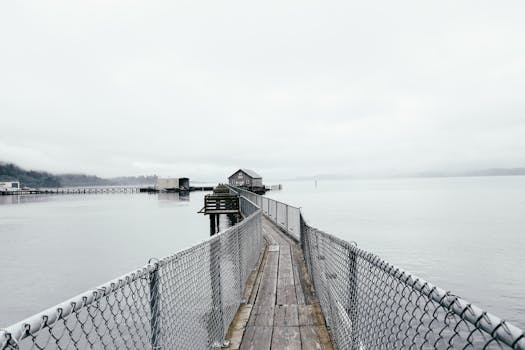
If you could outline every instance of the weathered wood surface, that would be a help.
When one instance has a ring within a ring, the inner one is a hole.
[[[238,196],[234,195],[219,193],[220,194],[213,193],[215,194],[206,195],[204,199],[204,207],[201,211],[205,214],[233,214],[239,212],[239,200]]]
[[[268,219],[263,218],[263,229],[268,245],[257,274],[253,279],[250,296],[246,297],[247,303],[240,307],[241,317],[236,317],[241,322],[233,323],[231,329],[236,330],[237,339],[230,343],[229,349],[299,349],[314,349],[329,350],[333,349],[332,343],[319,304],[311,289],[311,284],[307,275],[300,247],[276,228]],[[240,330],[245,330],[239,342]]]

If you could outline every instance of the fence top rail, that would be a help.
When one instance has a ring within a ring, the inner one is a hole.
[[[35,334],[46,327],[52,325],[62,318],[65,318],[81,309],[90,305],[104,297],[107,296],[141,278],[149,278],[149,274],[161,267],[192,252],[194,250],[220,239],[223,236],[236,229],[245,225],[255,216],[259,214],[262,210],[260,208],[237,224],[228,228],[205,240],[175,253],[159,259],[152,258],[149,263],[130,272],[94,288],[35,314],[25,319],[0,330],[0,349],[3,349],[8,342],[12,339],[19,341],[27,337]]]
[[[252,205],[256,208],[257,208],[257,211],[260,211],[258,210],[262,211],[262,208],[261,208],[255,203],[250,200],[250,199],[243,196],[244,200]]]
[[[384,260],[378,256],[363,249],[358,248],[356,244],[352,244],[333,235],[312,227],[305,223],[305,225],[316,233],[350,250],[356,255],[384,272],[397,280],[406,286],[418,292],[437,303],[447,310],[451,313],[458,315],[464,320],[475,326],[514,349],[525,349],[525,334],[521,329],[509,322],[503,320],[492,314],[487,312],[463,299],[428,282]]]
[[[264,199],[270,200],[274,202],[279,203],[293,209],[301,210],[301,207],[294,206],[275,199],[271,198],[261,195],[255,193],[244,189],[229,185],[227,185],[230,189],[239,194],[240,193],[247,193],[254,196],[260,197]]]
[[[28,336],[36,333],[47,326],[55,323],[58,319],[69,316],[70,314],[83,308],[127,285],[138,279],[144,277],[157,268],[158,263],[148,263],[148,264],[131,272],[112,280],[93,289],[83,293],[42,311],[10,326],[0,330],[0,349],[2,349],[10,339],[22,340]]]
[[[287,206],[287,207],[299,210],[301,210],[301,207],[294,206],[283,202],[281,201],[276,200],[268,197],[263,197],[266,198],[277,203]]]

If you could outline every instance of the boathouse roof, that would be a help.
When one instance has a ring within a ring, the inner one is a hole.
[[[230,178],[235,175],[238,171],[242,171],[243,172],[247,175],[254,179],[262,179],[262,175],[261,177],[259,174],[252,170],[244,168],[242,168],[236,171],[231,175],[228,177]]]

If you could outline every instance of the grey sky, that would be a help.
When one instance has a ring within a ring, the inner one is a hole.
[[[344,173],[361,175],[392,174],[442,169],[465,170],[477,168],[525,166],[525,1],[269,1],[257,3],[246,1],[194,1],[37,0],[33,1],[3,1],[0,10],[0,158],[26,167],[61,172],[84,172],[107,176],[148,174],[183,175],[203,179],[218,179],[240,167],[251,167],[270,179],[324,173]]]

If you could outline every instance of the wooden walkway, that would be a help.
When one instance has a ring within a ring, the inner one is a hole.
[[[229,331],[230,349],[238,349],[242,350],[253,349],[313,349],[329,350],[333,348],[318,301],[312,292],[310,281],[307,274],[300,246],[286,236],[273,224],[267,218],[263,218],[263,231],[268,244],[258,270],[251,278],[245,292],[246,303],[242,304],[236,317]]]

